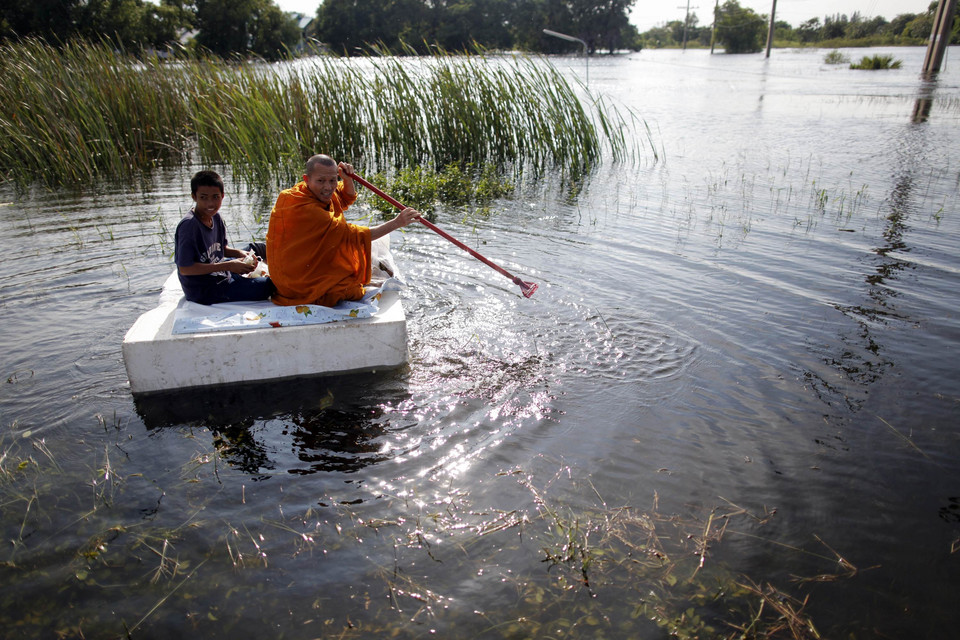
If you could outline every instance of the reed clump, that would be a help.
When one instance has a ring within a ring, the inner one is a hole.
[[[300,175],[303,159],[319,151],[377,169],[423,165],[439,171],[452,163],[494,166],[501,171],[562,169],[579,175],[609,157],[616,161],[637,157],[636,117],[626,117],[588,94],[586,98],[546,61],[537,58],[438,53],[424,59],[377,56],[362,58],[316,57],[277,64],[229,61],[192,55],[182,51],[135,56],[117,52],[105,44],[76,42],[57,49],[40,40],[27,39],[0,46],[0,178],[17,184],[82,185],[97,179],[124,179],[166,164],[232,165],[235,175],[254,186],[285,185]]]
[[[851,63],[850,69],[869,70],[898,69],[903,65],[901,60],[896,60],[890,55],[882,55],[879,54],[871,56],[863,56],[858,63]]]
[[[138,60],[118,55],[105,46],[86,43],[73,43],[56,50],[39,40],[26,40],[0,47],[0,175],[21,185],[39,180],[48,184],[82,184],[103,176],[124,177],[170,161],[180,162],[186,159],[191,133],[191,117],[184,96],[181,70],[151,55]]]
[[[831,65],[845,64],[850,62],[850,58],[837,49],[833,49],[824,56],[824,63]]]

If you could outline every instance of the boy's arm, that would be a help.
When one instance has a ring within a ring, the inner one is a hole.
[[[224,255],[227,257],[237,258],[242,260],[247,257],[248,253],[242,250],[227,246],[224,250]],[[249,252],[250,254],[256,255],[252,253],[254,252]]]
[[[179,266],[178,270],[181,275],[189,276],[206,275],[217,272],[229,271],[242,274],[253,270],[254,267],[245,264],[238,260],[230,260],[217,263],[203,263],[197,262],[188,266]],[[238,267],[246,267],[244,271]]]

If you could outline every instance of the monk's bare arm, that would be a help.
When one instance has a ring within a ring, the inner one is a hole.
[[[353,166],[349,163],[342,162],[338,163],[339,175],[343,182],[343,187],[342,194],[349,198],[355,198],[357,194],[355,184],[352,178],[350,177],[354,172]]]
[[[421,214],[415,209],[408,207],[400,212],[395,218],[376,227],[370,228],[371,236],[371,241],[375,240],[388,234],[393,231],[406,226],[419,219]]]

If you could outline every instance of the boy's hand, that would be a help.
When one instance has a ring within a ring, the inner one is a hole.
[[[256,262],[253,264],[248,264],[242,259],[236,259],[218,263],[221,265],[228,271],[242,275],[253,271],[256,267]]]

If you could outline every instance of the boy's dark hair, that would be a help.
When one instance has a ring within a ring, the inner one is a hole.
[[[213,187],[218,187],[222,196],[224,192],[224,184],[222,179],[219,174],[211,170],[203,170],[196,173],[191,180],[191,194],[196,195],[197,189],[202,186]]]

